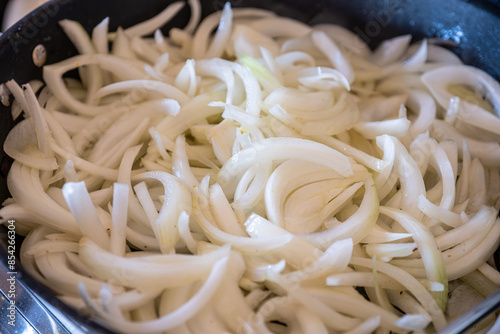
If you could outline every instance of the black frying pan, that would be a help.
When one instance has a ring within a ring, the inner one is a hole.
[[[258,7],[272,10],[281,15],[288,16],[312,24],[329,22],[342,25],[353,30],[373,48],[383,40],[398,35],[409,33],[417,40],[427,37],[443,38],[451,41],[457,46],[450,46],[466,63],[482,68],[498,80],[500,76],[500,6],[498,1],[474,0],[436,0],[321,0],[317,1],[305,0],[235,0],[231,2],[233,6]],[[53,63],[76,54],[76,50],[57,24],[59,20],[67,18],[79,21],[89,31],[105,17],[110,16],[110,29],[114,30],[119,25],[127,27],[150,17],[164,8],[171,0],[55,0],[46,4],[20,21],[4,33],[0,40],[0,83],[12,79],[21,84],[33,79],[42,79],[42,70],[32,64],[32,49],[39,44],[43,44],[48,52],[47,64]],[[34,291],[50,303],[75,320],[78,325],[92,333],[108,333],[104,329],[85,316],[69,309],[59,301],[44,287],[18,268],[20,282]],[[9,196],[5,179],[12,161],[2,150],[0,154],[0,202]],[[0,104],[0,143],[4,141],[7,134],[13,125],[9,109]],[[224,0],[201,0],[203,7],[203,16],[222,8]],[[189,16],[189,9],[187,5],[165,29],[165,33],[171,26],[182,26],[186,24]],[[5,230],[1,230],[0,241],[4,247],[0,247],[0,262],[6,262]]]

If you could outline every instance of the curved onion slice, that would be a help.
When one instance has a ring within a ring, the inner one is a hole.
[[[52,157],[44,157],[41,151],[37,147],[37,142],[32,125],[30,120],[23,120],[12,129],[8,134],[3,146],[5,153],[9,155],[12,158],[30,167],[47,171],[51,171],[58,168],[58,164],[56,159]]]
[[[101,248],[96,244],[87,238],[82,238],[80,242],[79,257],[97,277],[107,280],[112,280],[124,286],[135,288],[146,288],[154,286],[164,288],[181,286],[190,282],[194,282],[207,276],[215,263],[229,254],[229,247],[224,247],[204,255],[156,255],[149,257],[147,262],[139,259],[127,258],[115,255]]]
[[[179,237],[178,234],[177,224],[180,214],[185,211],[189,214],[191,211],[191,195],[184,184],[176,177],[168,173],[157,171],[159,172],[146,172],[133,177],[131,181],[141,181],[156,180],[162,183],[164,190],[164,195],[162,196],[163,204],[158,215],[154,220],[153,228],[160,244],[162,252],[169,252],[173,250]]]
[[[235,155],[223,166],[218,176],[219,182],[223,188],[228,184],[233,177],[241,173],[257,161],[262,159],[271,160],[296,159],[313,162],[331,168],[335,171],[344,176],[349,176],[353,173],[349,160],[342,154],[337,151],[322,144],[303,139],[293,138],[268,138],[259,141]]]
[[[441,67],[427,72],[422,76],[422,80],[442,107],[446,109],[449,107],[450,99],[456,95],[450,89],[457,86],[462,86],[466,88],[465,96],[459,96],[462,100],[459,108],[457,117],[465,122],[497,134],[499,134],[500,120],[483,108],[491,104],[497,116],[500,112],[500,84],[486,73],[479,69],[470,66],[462,65],[453,65]],[[486,102],[486,106],[484,106],[483,98]]]

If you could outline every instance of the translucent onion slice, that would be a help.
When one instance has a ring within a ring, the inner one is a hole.
[[[219,173],[218,180],[223,188],[228,185],[232,178],[237,175],[242,173],[258,160],[264,159],[269,160],[296,159],[313,162],[331,168],[335,171],[344,176],[350,176],[353,172],[349,161],[346,156],[333,149],[321,144],[307,140],[295,138],[267,138],[255,143],[250,147],[241,151],[226,162]]]
[[[162,197],[163,202],[160,210],[154,221],[154,228],[158,237],[162,252],[172,252],[179,237],[177,224],[180,214],[184,211],[189,214],[191,211],[191,194],[181,180],[170,174],[159,171],[154,172],[148,172],[137,175],[132,178],[132,181],[147,181],[156,180],[162,183],[164,190]]]
[[[109,237],[97,214],[96,210],[90,198],[84,182],[66,182],[62,189],[63,195],[84,236],[87,236],[99,245],[102,249],[109,249]]]
[[[271,253],[284,246],[292,239],[292,235],[287,235],[272,237],[254,238],[235,236],[220,230],[215,224],[215,220],[209,210],[208,183],[208,175],[202,181],[199,189],[193,190],[193,211],[197,220],[207,237],[214,243],[221,245],[230,244],[232,248],[236,249],[244,254],[253,255],[266,254]]]
[[[106,251],[87,238],[82,238],[80,244],[79,257],[97,277],[106,280],[110,280],[124,286],[134,288],[148,288],[155,287],[164,288],[181,286],[207,277],[215,263],[219,260],[228,257],[229,247],[223,247],[205,255],[155,255],[149,257],[149,261],[145,261],[144,257],[135,259],[118,256]]]
[[[448,282],[446,271],[441,254],[438,248],[434,237],[432,234],[424,225],[407,214],[395,209],[385,207],[381,207],[380,212],[399,222],[408,232],[412,233],[412,237],[417,245],[423,260],[427,275],[429,280],[443,284],[444,288],[443,291],[433,293],[438,303],[443,310],[445,308],[448,296],[447,288]]]
[[[12,165],[7,179],[7,183],[11,194],[15,201],[25,209],[55,229],[76,235],[81,235],[81,231],[77,223],[71,213],[62,207],[53,200],[45,192],[40,181],[39,170],[23,165],[16,161]]]
[[[128,36],[132,37],[137,36],[143,36],[151,34],[169,21],[185,6],[184,2],[179,1],[173,3],[168,6],[162,11],[155,16],[147,20],[126,29],[125,32]]]
[[[421,283],[418,282],[414,277],[403,270],[384,262],[377,261],[376,266],[378,272],[384,273],[397,281],[409,290],[427,311],[428,311],[432,318],[433,323],[436,330],[439,330],[445,327],[447,322],[442,310],[430,294]],[[373,264],[373,260],[357,257],[352,257],[350,264],[361,266],[367,268],[372,268]]]
[[[200,289],[194,294],[192,298],[176,310],[164,316],[154,320],[137,322],[128,320],[119,313],[120,317],[113,316],[113,314],[106,313],[101,311],[100,307],[96,306],[87,294],[83,285],[80,285],[79,290],[87,304],[92,310],[96,312],[104,319],[115,329],[125,333],[135,333],[139,332],[146,333],[157,333],[159,330],[172,329],[178,326],[192,318],[199,312],[201,308],[207,304],[221,283],[227,264],[227,258],[222,258],[213,264],[213,268]]]
[[[354,244],[356,244],[364,238],[375,223],[378,217],[379,211],[379,203],[374,183],[372,177],[370,176],[365,179],[365,194],[358,210],[344,222],[330,229],[325,231],[307,234],[302,234],[300,237],[321,249],[325,249],[335,241],[348,238],[352,238]]]
[[[497,113],[500,108],[500,84],[489,75],[480,69],[471,66],[463,65],[451,65],[442,67],[426,72],[422,77],[422,82],[426,85],[440,105],[447,110],[450,100],[454,95],[449,92],[449,84],[462,85],[467,88],[472,89],[469,94],[484,94],[487,101],[492,105]],[[490,121],[497,123],[498,119],[492,115],[473,107],[475,102],[472,98],[465,106],[468,110],[464,110],[465,114],[466,120],[474,122],[479,121]],[[475,117],[471,117],[472,113],[478,113]],[[480,95],[478,98],[483,99]]]
[[[95,54],[93,55],[82,55],[73,57],[55,64],[45,66],[43,76],[47,85],[64,106],[80,114],[90,116],[94,116],[103,112],[111,110],[109,106],[94,106],[83,103],[72,97],[64,83],[62,76],[65,72],[86,65],[98,64],[104,70],[109,71],[122,80],[134,80],[144,78],[144,73],[133,66],[126,60],[122,58],[109,55]]]
[[[3,146],[5,153],[14,159],[30,167],[40,169],[46,171],[51,171],[58,168],[58,164],[55,158],[44,156],[42,152],[37,149],[37,141],[30,120],[23,120],[15,126],[13,128],[8,134]],[[24,149],[30,146],[31,148],[29,153]]]

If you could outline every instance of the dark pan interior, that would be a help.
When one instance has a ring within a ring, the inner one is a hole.
[[[382,40],[399,35],[409,33],[417,40],[426,37],[435,37],[450,40],[458,45],[450,48],[467,63],[481,68],[500,80],[500,7],[498,1],[465,0],[449,0],[445,1],[427,0],[321,0],[317,1],[283,0],[235,0],[231,2],[234,7],[258,7],[272,10],[282,15],[291,17],[312,24],[329,22],[339,24],[353,30],[373,48]],[[173,1],[165,0],[71,0],[54,0],[29,15],[5,32],[0,39],[0,83],[14,78],[20,84],[33,79],[41,79],[42,71],[32,64],[32,49],[39,44],[44,44],[48,53],[47,63],[54,63],[77,53],[56,22],[64,18],[77,20],[89,31],[105,17],[110,16],[110,29],[114,30],[119,25],[126,27],[152,16]],[[23,273],[22,280],[36,292],[83,325],[88,327],[92,333],[102,333],[107,332],[91,321],[64,306],[47,290],[27,275]],[[6,176],[12,160],[1,150],[0,155],[0,202],[9,196],[6,184]],[[0,104],[0,142],[4,142],[6,135],[13,125],[9,109]],[[202,0],[204,16],[223,7],[225,0]],[[186,6],[176,18],[164,30],[172,26],[181,26],[186,25],[190,9]],[[3,262],[6,258],[5,248],[1,247],[0,255]],[[3,236],[0,240],[5,243]]]

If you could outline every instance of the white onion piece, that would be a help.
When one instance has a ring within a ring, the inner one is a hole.
[[[372,177],[368,176],[365,180],[365,194],[360,206],[356,213],[354,214],[341,224],[325,231],[307,234],[302,234],[300,237],[321,249],[325,249],[334,241],[348,238],[352,238],[355,245],[366,236],[371,228],[375,223],[378,217],[378,208],[379,204],[375,187]]]
[[[396,324],[397,316],[379,306],[372,303],[367,303],[365,299],[358,296],[354,297],[338,291],[322,288],[309,288],[307,290],[310,294],[330,307],[342,313],[362,319],[367,319],[380,315],[381,327],[397,331],[401,330]]]
[[[205,55],[206,58],[214,58],[219,57],[223,54],[223,50],[225,45],[229,39],[231,35],[232,23],[232,11],[230,3],[226,3],[223,8],[220,20],[219,26],[210,46],[207,51]]]
[[[450,84],[457,85],[461,85],[472,88],[471,93],[485,95],[486,101],[491,103],[497,115],[500,109],[500,84],[487,74],[479,69],[470,66],[460,65],[449,66],[441,67],[425,73],[422,77],[422,80],[432,93],[441,106],[448,108],[450,100],[454,95],[447,90]],[[469,103],[466,99],[461,101],[457,116],[460,120],[478,127],[499,134],[500,121],[496,117],[476,104],[473,98]],[[480,99],[483,97],[474,97]]]
[[[380,66],[385,66],[395,61],[399,58],[405,53],[408,48],[409,43],[411,39],[411,35],[404,35],[383,41],[376,49],[373,54],[371,58],[372,62]]]
[[[231,246],[244,254],[253,254],[253,255],[270,253],[282,247],[291,240],[291,235],[286,235],[267,238],[252,238],[236,236],[227,233],[219,229],[215,224],[215,220],[209,208],[208,185],[208,174],[202,181],[199,189],[195,189],[193,193],[193,210],[198,222],[211,241],[217,244],[231,244]]]
[[[72,97],[69,93],[63,81],[62,76],[67,71],[86,65],[98,64],[103,69],[111,72],[123,80],[130,80],[141,79],[144,77],[144,73],[133,66],[128,62],[122,58],[109,55],[80,55],[52,65],[48,65],[44,67],[44,80],[55,96],[68,108],[83,115],[94,116],[102,112],[110,110],[110,106],[90,106],[83,103]]]
[[[274,16],[276,17],[267,17],[251,22],[250,26],[258,31],[267,35],[271,37],[298,37],[306,35],[311,32],[312,28],[309,26],[301,22],[284,17]]]
[[[110,235],[110,252],[124,257],[126,249],[126,235],[127,215],[128,208],[129,188],[128,184],[114,183],[113,190],[113,198],[112,221]]]
[[[428,61],[431,62],[447,64],[452,65],[460,65],[463,63],[460,59],[456,54],[444,47],[438,45],[432,44],[429,42],[427,47],[428,55]]]
[[[108,168],[94,164],[78,157],[71,153],[66,151],[60,147],[55,143],[51,143],[51,147],[56,154],[66,159],[66,164],[71,163],[83,171],[88,172],[89,174],[104,178],[110,180],[116,180],[118,174],[118,170]]]
[[[362,40],[360,36],[343,27],[339,25],[331,24],[319,24],[312,27],[316,30],[319,30],[325,33],[333,40],[338,44],[347,50],[364,57],[371,55],[371,51],[367,44]]]
[[[363,122],[357,123],[354,127],[354,129],[362,134],[366,138],[370,139],[374,139],[381,135],[388,135],[393,136],[397,138],[403,137],[407,134],[410,127],[410,121],[406,118],[397,118],[399,119],[381,121],[375,122]]]
[[[87,277],[77,273],[71,269],[64,253],[48,253],[35,258],[36,265],[40,272],[48,281],[52,281],[54,285],[52,288],[59,293],[71,296],[78,296],[78,289],[74,282],[83,282],[88,285],[90,292],[94,296],[98,294],[101,283],[99,280]]]
[[[156,180],[162,183],[164,188],[163,203],[159,213],[154,222],[154,228],[160,244],[162,252],[172,252],[178,239],[178,231],[176,227],[180,214],[184,211],[190,214],[191,210],[191,195],[181,180],[170,174],[163,172],[147,172],[135,176],[131,179],[134,181],[139,181]]]
[[[205,76],[212,76],[217,78],[224,82],[226,86],[227,91],[226,102],[228,104],[240,104],[243,100],[243,94],[242,89],[239,89],[241,85],[239,85],[235,78],[233,71],[225,65],[225,63],[220,59],[211,59],[209,60],[201,60],[197,61],[195,69],[198,75]]]
[[[33,257],[40,256],[47,253],[68,252],[78,253],[78,242],[65,241],[43,240],[38,242],[34,245],[26,249],[23,256],[29,257]]]
[[[432,123],[436,115],[436,106],[434,101],[429,94],[419,90],[410,90],[408,95],[407,106],[412,110],[418,114],[417,118],[410,126],[410,133],[413,137],[428,130]]]
[[[92,307],[93,311],[98,311],[99,315],[108,321],[112,327],[125,333],[136,333],[140,331],[144,333],[156,333],[160,329],[173,328],[183,323],[193,317],[210,299],[220,284],[226,268],[227,262],[227,258],[220,258],[214,265],[212,270],[203,285],[191,299],[176,310],[158,319],[137,323],[127,320],[123,317],[117,318],[103,312],[99,312],[99,308]],[[88,296],[85,298],[88,303]]]
[[[438,246],[441,250],[445,250],[450,248],[464,241],[472,235],[476,234],[485,229],[490,229],[494,222],[496,218],[496,213],[494,209],[486,207],[482,207],[477,213],[466,222],[462,224],[456,228],[446,232],[436,237],[436,242]]]
[[[73,215],[81,228],[83,235],[88,237],[98,244],[102,249],[109,249],[109,237],[104,228],[91,201],[90,197],[83,182],[69,182],[64,185],[62,189],[64,197]]]
[[[423,215],[417,206],[417,199],[419,195],[425,195],[425,186],[419,169],[415,162],[406,149],[398,139],[389,136],[383,135],[380,140],[389,140],[394,143],[395,151],[395,159],[394,166],[401,183],[401,189],[404,194],[404,198],[401,206],[403,210],[410,213],[415,218],[420,219]]]
[[[179,1],[173,3],[168,6],[162,11],[155,16],[147,20],[126,29],[125,32],[128,36],[132,37],[137,36],[144,36],[152,33],[172,19],[186,4],[183,2]]]
[[[375,277],[372,272],[363,271],[352,271],[350,272],[338,273],[331,275],[326,278],[326,286],[346,286],[348,287],[353,286],[374,287],[378,285],[382,288],[388,290],[404,290],[405,288],[395,280],[384,274],[378,272]]]
[[[329,307],[323,302],[313,296],[306,290],[298,285],[292,283],[283,278],[278,275],[269,276],[269,280],[277,284],[295,299],[319,316],[324,323],[330,328],[337,330],[347,330],[359,324],[359,320],[344,315],[336,311]]]
[[[80,23],[66,19],[59,21],[59,24],[63,29],[65,33],[74,45],[80,54],[95,54],[96,52],[95,48],[88,34]],[[102,85],[102,74],[98,66],[92,65],[85,68],[79,68],[82,75],[82,81],[86,82],[87,88],[86,102],[88,103],[92,100],[95,93]]]
[[[313,162],[331,168],[343,176],[347,176],[352,175],[352,169],[347,158],[339,152],[324,145],[303,139],[293,139],[289,138],[285,140],[281,138],[268,138],[255,143],[250,147],[241,151],[235,155],[224,165],[219,173],[218,179],[222,187],[225,187],[233,177],[241,173],[258,160],[265,159],[269,160],[296,159]]]
[[[434,294],[436,301],[443,310],[446,306],[448,290],[447,292],[448,280],[446,275],[446,271],[441,254],[437,247],[434,237],[428,229],[421,223],[417,221],[412,217],[407,214],[403,213],[399,210],[385,207],[381,207],[379,212],[399,222],[408,232],[412,233],[412,237],[417,245],[423,260],[426,272],[429,280],[441,283],[444,287],[443,291],[433,293]]]
[[[448,210],[434,204],[427,199],[421,194],[418,199],[418,208],[426,215],[443,223],[447,225],[455,228],[460,226],[464,223],[460,215]]]
[[[44,157],[42,153],[36,148],[37,144],[36,138],[30,120],[23,120],[12,129],[8,134],[3,146],[5,153],[14,159],[30,167],[48,171],[54,170],[58,168],[58,164],[55,158],[51,157]],[[25,149],[27,146],[31,146],[31,153],[27,153]]]
[[[295,236],[286,230],[272,223],[266,219],[254,213],[249,216],[244,225],[248,234],[256,238],[267,238],[281,236],[289,238],[289,242],[280,248],[276,249],[275,254],[284,260],[289,265],[297,269],[302,270],[308,266],[311,259],[315,259],[321,256],[322,252],[320,250],[309,243]]]
[[[311,38],[316,46],[316,47],[320,49],[329,60],[335,68],[341,72],[345,76],[347,80],[350,84],[354,81],[355,77],[354,71],[343,55],[341,51],[338,47],[324,32],[320,31],[315,31],[311,33]]]
[[[459,156],[464,147],[463,142],[466,141],[472,157],[481,159],[481,162],[487,166],[496,165],[500,162],[500,147],[497,142],[484,142],[469,138],[458,132],[455,128],[443,121],[435,119],[431,129],[431,135],[439,141],[443,141],[450,140],[455,142],[458,144]]]
[[[393,257],[405,257],[411,255],[418,246],[414,243],[392,243],[388,244],[370,244],[365,247],[367,253],[371,258],[375,257],[380,260],[385,262],[389,262]]]
[[[303,332],[308,333],[327,334],[328,330],[324,323],[322,322],[320,317],[309,310],[303,306],[300,306],[296,308],[295,314]]]
[[[39,170],[28,167],[18,162],[14,162],[11,167],[7,181],[8,186],[12,196],[16,201],[20,205],[35,216],[45,222],[50,226],[62,231],[77,235],[81,235],[81,231],[71,213],[64,209],[49,197],[43,190],[39,176]]]
[[[389,264],[378,261],[376,263],[376,270],[386,274],[396,280],[409,290],[428,312],[431,315],[434,326],[438,330],[442,328],[446,325],[446,320],[442,311],[431,295],[414,277],[403,270]],[[361,266],[367,268],[372,268],[373,260],[356,257],[351,258],[351,264]]]
[[[335,242],[313,263],[301,270],[289,273],[285,275],[285,278],[295,282],[311,280],[324,277],[333,273],[345,271],[349,263],[349,261],[352,255],[353,245],[352,239],[343,239]]]
[[[109,52],[108,45],[108,41],[107,37],[109,25],[109,17],[105,17],[92,31],[91,39],[93,44],[95,48],[96,53],[106,54]]]
[[[178,101],[181,104],[188,100],[186,94],[174,86],[170,85],[170,84],[155,80],[130,80],[126,81],[122,81],[110,84],[99,89],[94,95],[94,99],[101,99],[108,95],[130,91],[137,89],[138,90],[143,90],[158,93],[163,95],[167,98],[171,98]]]
[[[283,87],[275,90],[264,100],[265,105],[272,106],[277,104],[286,109],[295,109],[311,111],[315,111],[331,107],[334,101],[332,92],[326,91],[303,93],[297,90]]]
[[[404,69],[409,70],[415,69],[424,64],[427,58],[427,53],[428,43],[426,39],[424,39],[420,45],[417,51],[409,58],[404,61],[403,61],[402,65]]]
[[[288,69],[299,67],[300,63],[304,63],[309,66],[315,66],[315,61],[313,57],[306,52],[296,51],[290,51],[292,52],[287,52],[276,57],[276,61],[279,66],[282,70],[290,70]]]
[[[116,282],[124,286],[135,288],[161,287],[163,288],[180,286],[206,277],[216,262],[228,256],[229,247],[224,247],[204,255],[152,255],[146,263],[144,256],[142,259],[133,259],[121,257],[108,252],[100,248],[88,238],[81,238],[80,245],[79,255],[81,259],[96,276],[102,279],[111,280]]]
[[[310,138],[333,148],[340,152],[343,152],[346,156],[351,157],[359,163],[379,173],[387,170],[389,164],[384,160],[378,159],[356,148],[351,146],[340,140],[333,137],[325,136],[317,136],[315,135]]]
[[[172,168],[174,175],[178,177],[185,185],[189,190],[199,185],[199,183],[191,172],[186,151],[186,142],[185,137],[181,135],[177,138],[175,142],[175,147],[172,156],[173,163]]]
[[[345,334],[359,334],[370,333],[376,330],[380,325],[380,316],[375,316],[373,317],[368,319],[349,331],[345,332]]]
[[[218,183],[214,183],[210,188],[210,203],[211,209],[219,227],[220,227],[222,231],[229,233],[233,235],[240,236],[244,237],[247,236],[243,228],[239,223],[235,213],[233,209],[224,194],[222,189]],[[234,207],[234,201],[233,204]]]
[[[413,235],[410,233],[397,233],[389,232],[380,227],[375,225],[370,231],[366,237],[362,239],[361,243],[381,243],[394,241],[408,238]]]
[[[380,121],[385,119],[394,117],[400,109],[402,104],[406,104],[408,97],[408,93],[403,93],[405,94],[400,94],[388,96],[376,96],[361,100],[359,104],[360,112],[361,116],[361,120],[366,122],[371,121]]]

